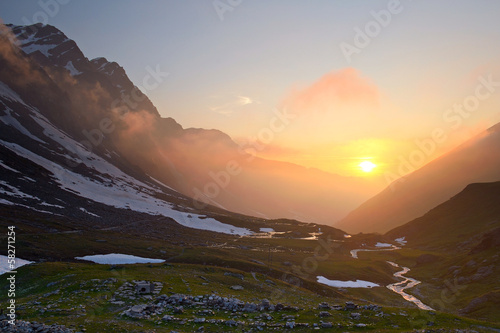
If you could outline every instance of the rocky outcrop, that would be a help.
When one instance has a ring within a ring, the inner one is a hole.
[[[29,333],[34,332],[40,332],[63,333],[74,333],[74,331],[67,328],[65,326],[53,324],[54,325],[47,325],[35,322],[31,322],[19,320],[16,320],[14,326],[6,320],[2,320],[4,321],[0,321],[0,331],[3,332]]]

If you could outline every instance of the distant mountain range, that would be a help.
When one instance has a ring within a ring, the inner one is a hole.
[[[500,180],[500,124],[497,124],[486,131],[464,143],[448,153],[436,159],[419,169],[396,181],[384,190],[355,209],[334,226],[352,233],[363,232],[386,232],[424,214],[431,209],[447,200],[459,192],[469,184],[479,182],[491,182]]]

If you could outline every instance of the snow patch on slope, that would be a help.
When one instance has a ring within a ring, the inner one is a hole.
[[[73,61],[68,61],[68,63],[63,67],[68,70],[72,76],[76,76],[77,75],[82,74],[82,72],[78,71],[74,66],[72,62]]]
[[[20,198],[26,198],[40,200],[37,198],[32,196],[21,191],[17,188],[11,185],[4,181],[0,181],[0,194],[4,194],[10,196]]]
[[[9,170],[16,173],[20,173],[20,172],[4,164],[2,160],[0,160],[0,166],[7,170]]]
[[[2,96],[12,101],[18,102],[26,106],[26,105],[24,102],[17,93],[13,91],[10,87],[1,81],[0,82],[0,96]]]
[[[192,228],[238,235],[246,235],[253,234],[250,230],[222,223],[212,218],[206,218],[202,216],[173,210],[171,203],[153,197],[152,188],[125,174],[115,167],[101,159],[86,161],[93,162],[90,166],[97,170],[101,170],[109,176],[110,182],[106,184],[90,179],[69,170],[16,144],[0,140],[0,144],[12,151],[18,155],[34,162],[52,173],[56,182],[60,184],[61,188],[88,199],[118,208],[128,209],[153,215],[160,215],[172,218],[181,225]]]
[[[5,108],[4,110],[6,114],[7,115],[1,116],[0,117],[0,121],[4,123],[5,125],[13,127],[23,134],[36,141],[40,143],[46,143],[37,137],[33,135],[14,117],[12,115],[13,110],[8,107],[1,101],[0,102]]]
[[[78,208],[85,213],[90,215],[96,217],[100,218],[100,216],[91,212],[90,212],[84,208],[82,207]]]
[[[48,52],[59,45],[55,44],[48,44],[44,45],[34,44],[29,44],[31,45],[24,46],[23,44],[22,49],[26,54],[30,54],[33,53],[37,51],[41,52],[44,56],[48,58],[51,54]]]

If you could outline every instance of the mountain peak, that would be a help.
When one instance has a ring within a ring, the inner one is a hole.
[[[114,85],[122,91],[133,89],[133,83],[129,80],[124,68],[120,66],[117,62],[112,62],[108,61],[105,57],[98,57],[90,61],[95,67],[96,71],[104,74],[108,76],[108,77]]]
[[[8,26],[17,38],[18,45],[24,53],[34,58],[40,65],[44,66],[53,65],[60,68],[64,68],[69,71],[71,75],[75,76],[80,74],[85,71],[89,70],[88,60],[83,54],[74,41],[70,39],[62,32],[53,26],[47,25],[36,24],[28,26],[18,26],[9,24]]]

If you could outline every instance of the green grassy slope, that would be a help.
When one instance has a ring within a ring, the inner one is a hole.
[[[415,278],[428,282],[417,289],[429,303],[433,301],[438,308],[471,317],[494,321],[500,320],[500,254],[500,182],[470,184],[461,192],[446,202],[433,209],[423,216],[390,231],[384,236],[390,239],[405,236],[408,241],[407,247],[413,250],[397,251],[406,258],[402,260],[412,269],[411,273]]]

